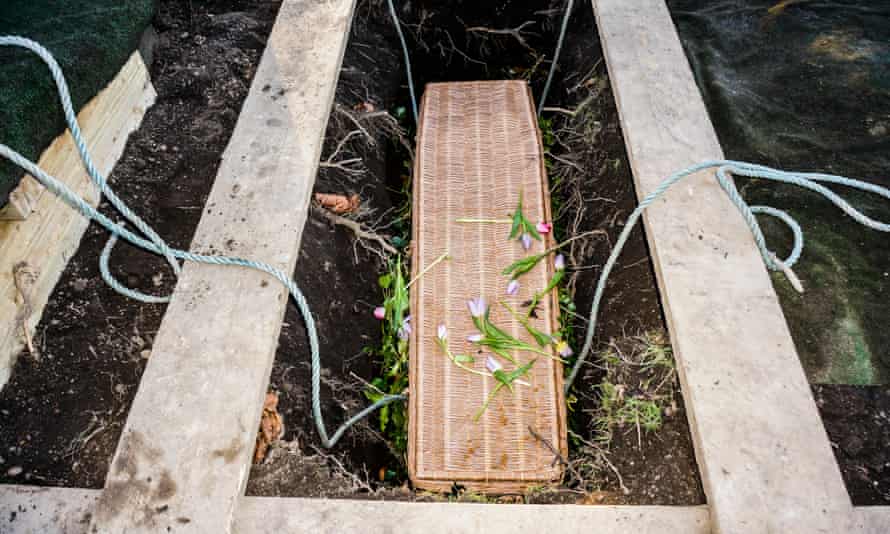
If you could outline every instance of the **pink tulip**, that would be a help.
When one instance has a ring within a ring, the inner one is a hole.
[[[536,230],[541,234],[549,234],[552,230],[553,226],[552,223],[541,221],[536,226]]]
[[[379,320],[384,320],[386,315],[385,308],[383,307],[376,307],[373,312],[374,317]]]

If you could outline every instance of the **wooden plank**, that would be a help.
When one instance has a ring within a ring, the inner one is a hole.
[[[25,197],[32,212],[25,221],[0,221],[0,389],[8,379],[16,356],[24,346],[24,337],[19,315],[22,305],[18,298],[13,276],[13,266],[24,261],[38,275],[30,291],[31,312],[25,323],[29,332],[33,333],[49,297],[70,258],[76,250],[89,221],[46,190],[32,176],[26,175],[16,192]],[[119,159],[130,133],[138,127],[147,108],[153,103],[156,96],[139,53],[134,53],[112,82],[83,108],[77,117],[97,168],[107,176]],[[38,161],[40,166],[95,206],[100,198],[83,165],[68,131],[54,140]]]
[[[681,507],[632,506],[530,505],[498,505],[451,503],[413,503],[287,498],[243,497],[236,511],[233,531],[242,534],[279,534],[291,532],[308,532],[320,534],[386,534],[394,532],[422,532],[426,534],[448,534],[456,532],[503,534],[541,531],[541,525],[547,525],[547,530],[563,534],[589,532],[601,534],[706,534],[711,531],[707,506]],[[23,486],[0,486],[0,532],[7,534],[86,534],[90,515],[99,497],[99,491],[67,488],[42,488]]]
[[[179,532],[230,532],[234,508],[246,485],[253,447],[287,299],[286,289],[271,277],[254,270],[187,263],[159,331],[94,516],[93,527],[98,532],[161,532],[169,528]],[[354,0],[284,0],[224,158],[191,247],[194,251],[225,250],[227,254],[264,261],[290,273],[294,268],[325,131],[354,9]]]
[[[534,242],[527,254],[518,241],[508,242],[509,225],[454,224],[456,218],[504,218],[514,211],[522,193],[524,215],[533,221],[550,220],[550,200],[536,115],[527,82],[521,81],[492,81],[428,84],[421,109],[414,187],[413,277],[447,251],[451,260],[419,277],[411,292],[413,324],[410,349],[409,446],[409,472],[416,487],[449,491],[456,481],[474,490],[488,492],[520,492],[529,487],[552,483],[561,477],[561,469],[549,447],[530,434],[529,426],[566,455],[566,420],[561,364],[553,359],[519,350],[512,354],[519,364],[536,361],[524,378],[530,385],[499,393],[477,421],[475,416],[497,383],[495,378],[475,375],[454,365],[436,342],[438,325],[445,324],[450,332],[449,345],[454,354],[475,354],[479,348],[465,340],[475,329],[466,305],[468,299],[483,297],[491,307],[491,320],[510,334],[535,346],[535,341],[498,301],[504,301],[516,310],[548,284],[554,273],[551,257],[522,276],[516,296],[504,295],[509,279],[500,271],[530,253],[540,253],[554,244],[550,235]],[[550,336],[558,331],[558,306],[554,292],[542,301],[533,326]],[[481,356],[467,366],[484,373],[487,365]],[[517,367],[502,361],[508,371]]]
[[[17,485],[0,485],[0,534],[86,534],[89,524],[91,513],[100,495],[99,490],[41,487]]]
[[[645,212],[644,221],[677,362],[704,485],[716,530],[723,532],[844,532],[849,524],[851,505],[772,284],[746,225],[710,173],[700,173],[677,186]],[[664,0],[594,0],[596,16],[638,194],[641,199],[671,173],[703,160],[724,158]]]
[[[854,531],[866,534],[887,534],[890,530],[890,506],[865,506],[854,508]]]
[[[707,507],[540,505],[381,502],[315,499],[247,498],[242,501],[236,517],[236,532],[244,534],[279,534],[287,532],[304,532],[316,534],[379,534],[402,533],[445,534],[459,533],[510,534],[535,532],[617,534],[706,534],[711,531]]]

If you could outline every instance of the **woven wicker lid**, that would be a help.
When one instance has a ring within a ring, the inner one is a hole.
[[[553,273],[552,257],[521,277],[518,296],[506,296],[507,277],[500,273],[508,264],[553,245],[548,235],[526,252],[517,241],[508,241],[510,224],[457,224],[457,218],[510,218],[522,193],[526,218],[532,221],[550,220],[549,193],[535,111],[527,84],[518,80],[429,84],[425,90],[418,136],[413,198],[413,269],[415,275],[446,251],[451,259],[426,272],[411,289],[411,306],[414,324],[410,346],[409,472],[416,487],[448,491],[455,482],[478,492],[511,493],[559,480],[562,471],[548,447],[530,434],[529,427],[565,454],[566,446],[566,420],[561,363],[539,355],[527,378],[531,385],[501,390],[477,422],[473,418],[497,381],[470,373],[452,363],[435,341],[438,324],[447,325],[452,352],[476,356],[471,366],[484,372],[486,354],[465,339],[475,331],[466,302],[481,295],[491,306],[492,321],[508,333],[529,342],[533,339],[499,302],[503,300],[516,309],[546,286]],[[532,324],[541,331],[554,333],[558,323],[556,298],[552,295],[542,301]],[[513,354],[522,364],[535,357],[533,353],[521,352]]]

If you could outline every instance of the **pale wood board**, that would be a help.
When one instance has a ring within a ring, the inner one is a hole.
[[[447,534],[460,532],[494,534],[546,532],[563,534],[593,532],[600,534],[706,534],[711,531],[707,507],[539,505],[494,505],[455,503],[417,503],[259,497],[242,497],[235,513],[234,532],[241,534],[278,534],[302,532],[317,534],[378,534],[401,533]],[[91,512],[99,497],[99,491],[67,488],[42,488],[23,486],[0,486],[0,532],[11,534],[86,534]],[[8,521],[14,512],[14,520]]]
[[[13,276],[13,266],[22,261],[40,274],[31,290],[32,313],[25,324],[33,335],[47,301],[67,263],[78,247],[89,221],[54,195],[49,192],[30,175],[26,175],[18,189],[19,193],[27,195],[32,211],[27,219],[20,221],[0,221],[0,389],[7,382],[15,359],[24,346],[24,335],[17,319],[20,308]],[[140,54],[134,53],[111,83],[90,101],[79,113],[78,120],[97,169],[107,177],[122,153],[129,134],[139,126],[147,108],[153,104],[156,96]],[[38,161],[38,165],[52,176],[60,180],[95,207],[100,198],[84,167],[68,131],[54,140]]]
[[[506,534],[539,532],[617,534],[705,534],[711,532],[708,507],[539,505],[487,505],[456,503],[406,503],[290,498],[242,497],[235,514],[234,532],[245,534],[279,534],[287,532],[386,534],[393,532],[423,532],[427,534],[447,534],[457,532],[476,532],[488,534]],[[90,518],[100,495],[98,490],[10,485],[0,485],[0,532],[7,534],[86,534]],[[859,534],[885,534],[890,531],[890,506],[854,507],[852,532]]]
[[[677,186],[645,212],[644,222],[677,362],[698,459],[715,529],[720,532],[844,532],[850,525],[852,508],[770,279],[747,226],[710,173],[700,173]],[[594,0],[596,17],[638,195],[641,199],[672,173],[703,160],[722,159],[723,155],[664,0]]]
[[[537,505],[383,502],[314,499],[246,498],[241,503],[236,517],[236,532],[247,534],[275,534],[297,532],[317,534],[388,534],[392,533],[443,534],[465,533],[494,534],[542,533],[553,534],[585,533],[594,534],[705,534],[711,531],[707,506],[677,507],[659,506]]]
[[[13,191],[10,192],[7,202],[0,210],[0,221],[16,221],[25,220],[33,210],[31,197],[25,189],[26,182],[20,182]]]
[[[98,532],[230,532],[234,510],[246,483],[259,420],[288,296],[285,288],[269,276],[250,269],[187,263],[160,328],[91,525]],[[202,252],[214,247],[229,254],[265,262],[291,273],[294,266],[354,8],[354,0],[284,0],[230,142],[226,150],[191,249]]]

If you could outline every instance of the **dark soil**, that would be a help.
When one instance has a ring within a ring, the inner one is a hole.
[[[270,386],[281,393],[279,407],[286,420],[285,446],[263,464],[253,468],[248,494],[422,500],[433,497],[412,493],[404,482],[403,461],[391,452],[372,419],[351,430],[335,450],[322,454],[311,418],[305,334],[293,304],[288,311]],[[378,370],[361,349],[380,342],[380,326],[370,313],[383,299],[375,280],[383,267],[378,257],[360,250],[355,256],[352,234],[314,214],[307,223],[295,276],[314,308],[325,366],[323,404],[329,430],[368,402],[361,391]],[[584,120],[560,126],[580,129],[594,122],[602,126],[570,139],[553,150],[585,169],[583,180],[578,180],[585,210],[572,233],[602,227],[614,241],[637,201],[590,8],[576,10],[550,106],[572,107],[589,95],[595,95]],[[513,28],[530,19],[528,45],[549,55],[560,11],[532,3],[426,2],[399,13],[407,28],[418,91],[429,81],[514,78],[534,63],[534,56],[512,37],[493,37],[465,30],[469,27]],[[698,504],[704,501],[680,393],[676,393],[677,412],[666,418],[662,430],[638,438],[636,432],[616,432],[608,455],[630,492],[624,495],[611,471],[597,473],[599,491],[594,497],[558,490],[527,496],[519,500],[541,503],[564,502],[656,504]],[[409,105],[399,45],[382,3],[360,1],[337,93],[337,105],[350,111],[370,102],[377,109],[394,110]],[[636,231],[611,279],[597,336],[602,342],[640,332],[666,329],[643,234]],[[380,214],[406,201],[400,192],[403,151],[383,152],[355,144],[354,152],[363,158],[370,172],[356,179],[339,172],[320,172],[315,191],[327,193],[359,194]],[[604,240],[576,252],[576,307],[585,314],[591,303],[597,275],[611,248]],[[595,389],[604,374],[590,364],[576,383],[579,416],[573,425],[585,440],[594,438],[587,412],[599,404]],[[333,113],[325,154],[329,154],[353,126]],[[539,95],[545,67],[529,73],[535,93]],[[575,217],[576,208],[563,215],[568,226]],[[376,145],[394,144],[381,134]],[[583,336],[583,324],[577,325],[577,336]],[[319,480],[320,465],[328,475]],[[516,502],[514,496],[499,501]],[[413,128],[410,117],[403,123]],[[456,499],[476,499],[465,495]]]
[[[879,386],[814,385],[812,389],[848,491],[855,505],[890,505],[890,462],[886,456],[890,443],[890,388]]]
[[[65,270],[38,326],[36,340],[42,356],[39,362],[24,354],[18,360],[9,383],[0,394],[0,482],[44,485],[101,488],[165,307],[161,305],[144,305],[115,294],[100,278],[97,261],[108,235],[93,224]],[[276,13],[279,2],[216,1],[200,2],[160,1],[153,24],[158,33],[150,75],[158,94],[157,103],[147,111],[141,128],[131,136],[122,157],[109,179],[121,197],[174,247],[188,248],[214,179],[220,159],[233,129]],[[129,285],[151,293],[170,293],[174,281],[162,261],[121,244],[116,248],[111,262],[114,275]],[[9,475],[11,467],[23,468],[17,476]]]

